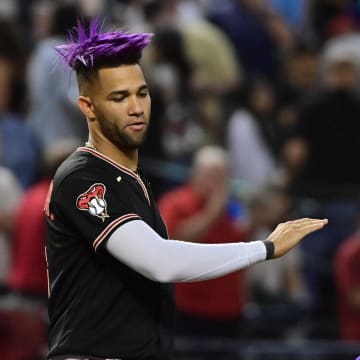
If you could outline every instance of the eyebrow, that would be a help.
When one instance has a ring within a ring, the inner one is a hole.
[[[129,90],[117,90],[110,92],[107,96],[107,98],[111,98],[115,96],[120,96],[118,95],[126,96],[130,93]],[[136,92],[138,93],[139,92],[144,90],[148,90],[149,88],[150,87],[146,84],[144,84],[138,88]]]

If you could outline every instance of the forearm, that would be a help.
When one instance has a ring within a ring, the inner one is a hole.
[[[174,240],[163,239],[144,222],[139,220],[134,220],[123,225],[115,231],[107,241],[106,248],[113,256],[131,268],[154,281],[165,282],[186,282],[199,281],[219,277],[266,259],[267,255],[266,247],[262,241],[256,241],[249,243],[211,244],[200,244]]]

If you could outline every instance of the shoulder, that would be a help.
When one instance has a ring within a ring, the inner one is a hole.
[[[78,151],[75,151],[60,165],[55,174],[54,179],[54,187],[57,187],[65,182],[70,183],[75,179],[79,178],[79,176],[89,178],[96,175],[96,167],[94,163],[95,159],[91,158],[88,154]]]
[[[110,192],[116,192],[117,195],[124,195],[128,197],[130,191],[133,191],[132,182],[128,180],[127,174],[122,172],[101,159],[86,151],[81,151],[77,149],[60,165],[54,177],[52,190],[58,200],[62,201],[62,198],[74,197],[80,194],[87,193],[94,189],[103,189],[104,194]],[[125,176],[119,176],[120,173],[126,176],[126,180],[122,178]]]

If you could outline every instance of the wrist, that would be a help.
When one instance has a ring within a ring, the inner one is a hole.
[[[275,247],[273,241],[269,240],[263,240],[264,246],[265,244],[266,252],[266,260],[270,260],[270,259],[274,258]]]

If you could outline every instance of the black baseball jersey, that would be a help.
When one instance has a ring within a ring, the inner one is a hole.
[[[172,350],[173,328],[172,322],[174,306],[171,285],[158,283],[150,280],[126,266],[108,253],[104,245],[111,234],[120,226],[129,221],[140,219],[144,221],[162,237],[167,238],[166,229],[153,198],[148,184],[138,174],[116,163],[93,149],[83,147],[78,149],[60,166],[54,178],[49,194],[46,208],[47,218],[47,232],[46,249],[49,278],[49,311],[50,323],[49,346],[49,358],[55,355],[81,355],[107,358],[140,359],[151,357],[158,359],[168,359]]]

